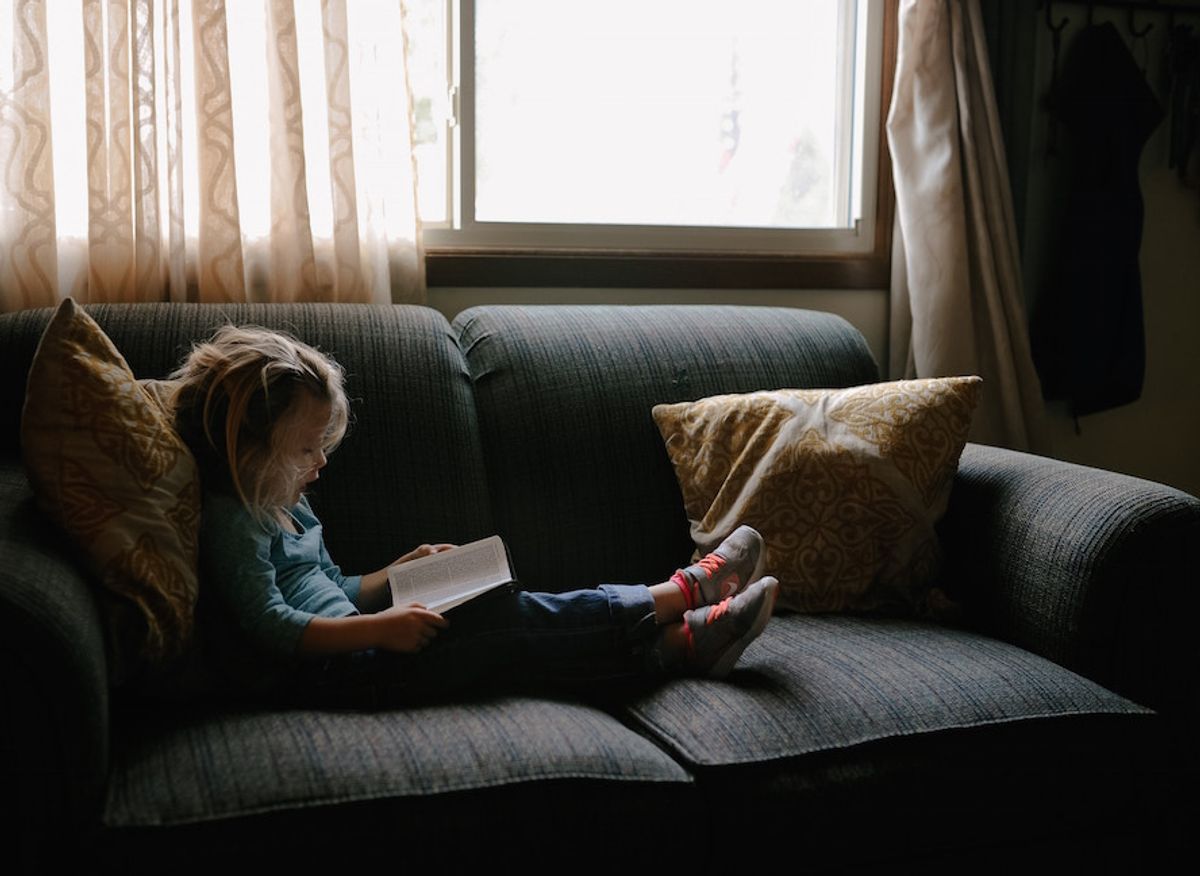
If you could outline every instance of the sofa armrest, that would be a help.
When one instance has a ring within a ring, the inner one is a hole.
[[[63,534],[37,508],[19,461],[0,459],[0,692],[4,705],[4,720],[0,722],[0,816],[6,848],[18,854],[39,841],[43,857],[65,835],[96,821],[108,766],[108,682],[103,626],[92,590]]]
[[[1191,719],[1197,715],[1197,648],[1194,627],[1198,603],[1196,550],[1200,545],[1200,499],[1149,481],[1018,452],[977,445],[966,446],[940,535],[947,554],[946,591],[965,605],[970,617],[988,632],[1055,661],[1130,698],[1164,712]]]

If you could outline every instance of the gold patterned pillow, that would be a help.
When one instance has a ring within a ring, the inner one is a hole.
[[[765,570],[780,580],[778,606],[804,612],[923,611],[941,560],[934,526],[943,515],[982,381],[976,376],[890,382],[839,390],[784,390],[717,396],[694,402],[654,406],[653,413],[682,491],[697,556],[709,551],[742,522],[761,532],[766,548]]]
[[[149,382],[139,382],[108,337],[88,314],[67,298],[58,308],[42,337],[30,369],[21,425],[22,454],[39,505],[68,533],[84,553],[102,587],[101,600],[109,622],[110,670],[119,679],[136,671],[135,662],[162,663],[181,654],[190,643],[197,592],[197,536],[201,501],[197,468]]]

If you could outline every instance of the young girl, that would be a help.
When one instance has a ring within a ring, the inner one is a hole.
[[[497,593],[460,606],[448,618],[417,605],[392,605],[386,568],[359,576],[344,574],[325,550],[321,526],[304,495],[347,430],[348,410],[341,368],[331,358],[283,333],[252,327],[227,326],[195,348],[176,372],[176,425],[199,463],[205,494],[200,546],[203,580],[250,650],[238,660],[237,677],[253,691],[278,693],[290,699],[375,705],[452,692],[474,683],[516,681],[576,682],[678,673],[724,676],[769,620],[777,591],[775,578],[758,578],[762,539],[750,527],[741,527],[713,553],[656,585],[610,585],[560,594],[527,592]],[[453,546],[426,544],[398,557],[400,564]]]

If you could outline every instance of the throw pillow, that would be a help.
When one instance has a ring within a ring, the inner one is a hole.
[[[108,621],[111,671],[118,681],[137,672],[137,662],[162,663],[178,656],[190,645],[198,590],[197,541],[201,498],[197,467],[175,430],[152,381],[139,382],[108,337],[88,314],[69,299],[62,302],[46,329],[31,364],[21,425],[22,456],[39,505],[66,531],[82,551],[102,588],[100,600]]]
[[[934,526],[944,513],[982,382],[979,377],[954,377],[884,383],[839,390],[784,390],[717,396],[693,402],[654,406],[653,413],[680,486],[698,556],[710,551],[742,522],[753,526],[762,534],[766,549],[765,572],[780,579],[779,607],[807,612],[907,612],[927,610],[930,590],[940,566],[940,551]]]

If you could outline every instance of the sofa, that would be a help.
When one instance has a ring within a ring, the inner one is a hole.
[[[703,870],[780,861],[798,872],[1140,866],[1194,853],[1197,694],[1195,545],[1200,544],[1200,500],[1160,484],[996,447],[966,444],[936,534],[944,556],[937,583],[960,610],[950,621],[888,612],[778,612],[729,677],[548,690],[514,681],[400,709],[289,709],[227,695],[201,655],[144,687],[114,680],[97,586],[73,543],[41,511],[22,461],[20,427],[27,374],[51,310],[0,315],[0,692],[0,789],[6,872],[212,872],[233,864],[314,871],[325,867],[490,864],[526,868],[683,865]],[[663,580],[694,554],[680,486],[651,413],[655,405],[778,388],[865,386],[881,378],[862,335],[838,315],[787,308],[736,306],[476,306],[449,320],[430,307],[332,304],[159,304],[87,306],[138,378],[163,378],[190,346],[225,321],[283,328],[335,355],[345,367],[354,423],[311,497],[333,555],[347,571],[375,569],[422,541],[463,543],[499,532],[507,542],[521,586],[537,591]]]

